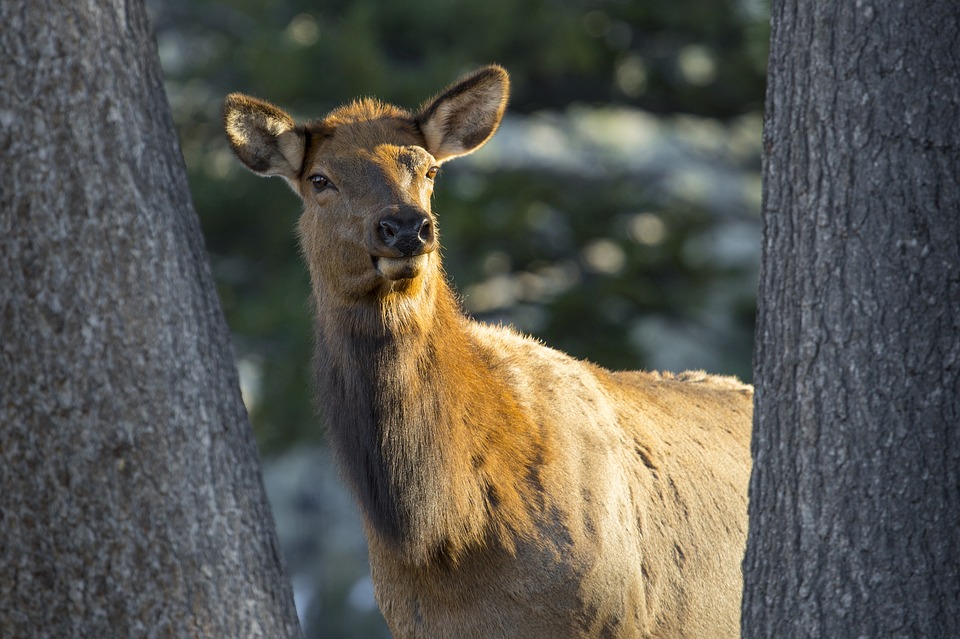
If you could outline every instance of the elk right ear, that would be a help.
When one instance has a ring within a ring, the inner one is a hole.
[[[225,100],[222,112],[227,137],[233,150],[240,160],[253,172],[266,176],[278,175],[292,181],[299,174],[304,157],[305,138],[290,115],[270,103],[239,93],[231,93]]]

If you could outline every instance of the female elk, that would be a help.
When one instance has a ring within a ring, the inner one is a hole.
[[[298,235],[310,273],[316,317],[315,360],[319,400],[346,480],[359,503],[368,540],[378,603],[396,637],[732,637],[738,635],[742,553],[745,539],[752,389],[736,380],[696,373],[675,376],[636,372],[614,373],[563,354],[505,328],[486,326],[465,318],[442,272],[431,195],[439,164],[479,148],[496,131],[507,103],[508,79],[505,70],[492,65],[463,78],[427,103],[416,115],[372,100],[361,100],[304,125],[271,104],[239,94],[229,95],[223,109],[228,139],[239,158],[257,174],[282,176],[305,202]]]

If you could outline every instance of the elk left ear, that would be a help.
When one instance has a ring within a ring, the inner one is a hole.
[[[505,111],[509,93],[509,76],[501,66],[490,65],[472,73],[449,87],[426,104],[416,118],[416,122],[426,139],[426,148],[437,160],[442,161],[470,153],[482,146],[496,131]]]

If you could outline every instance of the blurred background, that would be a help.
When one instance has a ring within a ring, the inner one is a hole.
[[[239,90],[270,100],[302,119],[317,117],[357,96],[370,95],[412,109],[467,71],[494,61],[512,73],[512,99],[499,134],[482,151],[446,165],[435,192],[446,269],[468,312],[480,320],[511,324],[552,346],[613,369],[705,369],[750,380],[756,281],[759,261],[760,135],[768,35],[768,0],[551,0],[465,0],[442,3],[308,0],[153,0],[150,5],[171,103],[221,300],[233,334],[245,399],[263,456],[265,477],[306,637],[389,637],[375,604],[358,517],[324,445],[324,426],[314,415],[310,386],[309,283],[293,234],[301,205],[281,180],[263,180],[244,170],[227,149],[218,113],[225,93]]]

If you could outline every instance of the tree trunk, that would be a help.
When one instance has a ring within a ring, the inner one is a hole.
[[[278,637],[299,635],[290,585],[283,572],[271,515],[262,485],[255,446],[240,396],[227,328],[218,303],[165,96],[156,50],[142,1],[5,1],[0,4],[0,282],[0,634],[4,637],[112,637],[121,636]]]
[[[755,465],[750,490],[750,530],[744,567],[743,637],[960,637],[960,196],[960,5],[954,0],[907,3],[774,1],[765,133],[764,236],[755,364],[756,404],[753,451]]]

